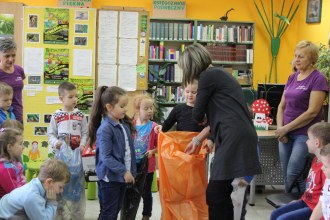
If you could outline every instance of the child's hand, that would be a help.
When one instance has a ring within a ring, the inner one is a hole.
[[[157,125],[156,127],[155,125],[154,132],[157,134],[161,133],[159,132],[162,131],[162,126],[161,125]]]
[[[238,186],[241,187],[245,187],[249,184],[246,180],[242,178],[243,179],[240,179],[239,183],[238,181]]]
[[[79,148],[80,148],[81,154],[84,150],[85,148],[86,147],[81,145]]]
[[[46,196],[47,200],[56,200],[56,194],[53,186],[49,186],[49,187],[46,192]]]
[[[147,151],[145,154],[148,158],[152,157],[157,151],[156,147],[155,149]]]
[[[127,171],[124,175],[125,182],[128,183],[133,183],[134,185],[135,180],[131,173],[132,172]]]
[[[59,140],[58,140],[55,145],[56,150],[57,149],[60,149],[61,145],[62,147],[62,142]]]

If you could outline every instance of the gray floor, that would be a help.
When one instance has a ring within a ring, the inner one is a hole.
[[[268,194],[282,192],[283,187],[275,187],[278,189],[274,189],[271,187],[266,185],[266,189],[261,193],[257,193],[255,198],[255,206],[251,206],[247,205],[247,211],[246,220],[264,220],[269,219],[271,213],[273,209],[273,207],[268,204],[265,200],[265,198]],[[86,210],[85,219],[88,220],[96,220],[99,213],[99,205],[98,200],[87,200],[86,207],[87,205]],[[152,220],[160,220],[161,214],[161,207],[159,199],[159,194],[157,193],[153,193],[153,202],[154,200],[153,209],[153,215],[151,219]],[[141,202],[136,220],[137,219],[139,220],[142,218],[141,213]]]

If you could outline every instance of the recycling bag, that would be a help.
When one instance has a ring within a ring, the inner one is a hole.
[[[206,172],[206,151],[198,149],[191,156],[183,152],[194,136],[195,136],[199,133],[193,132],[188,132],[176,131],[174,132],[160,133],[158,137],[158,155],[159,177],[159,190],[162,209],[162,219],[165,220],[169,219],[174,220],[208,220],[208,208],[206,202],[207,177]]]

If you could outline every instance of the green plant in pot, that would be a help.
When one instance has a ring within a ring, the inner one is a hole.
[[[148,88],[147,92],[151,94],[155,101],[154,104],[154,110],[153,121],[154,121],[159,124],[162,124],[165,119],[164,117],[164,113],[166,109],[163,105],[161,104],[166,102],[167,101],[164,96],[160,95],[159,94],[158,88],[162,88],[165,84],[164,75],[165,75],[167,66],[171,64],[170,63],[166,63],[166,64],[160,67],[158,71],[152,68],[149,68],[149,71],[153,78],[155,79],[154,82],[149,82],[148,84]]]
[[[330,86],[330,78],[329,80],[330,74],[330,50],[325,46],[327,45],[320,44],[319,49],[319,56],[316,66],[319,71],[324,74],[328,81],[328,85]],[[324,110],[327,121],[329,121],[329,94],[328,97],[327,101],[324,102]]]
[[[294,17],[300,5],[300,0],[297,5],[294,0],[292,1],[290,6],[287,12],[283,11],[286,5],[286,0],[282,1],[281,9],[280,13],[274,12],[274,4],[274,0],[270,0],[270,14],[267,14],[264,5],[263,0],[260,0],[260,4],[259,7],[255,0],[253,0],[256,8],[264,26],[270,38],[270,46],[272,59],[269,73],[268,78],[268,83],[270,83],[272,79],[272,72],[275,76],[275,83],[277,83],[277,57],[279,52],[280,46],[281,38],[287,29],[290,23]],[[276,18],[278,19],[278,22],[275,22]]]

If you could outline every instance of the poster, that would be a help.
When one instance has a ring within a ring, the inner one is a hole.
[[[65,81],[68,81],[69,69],[69,49],[63,49],[45,48],[44,55],[44,83],[47,84],[59,84]]]
[[[94,81],[93,79],[70,79],[70,82],[76,85],[78,96],[78,102],[76,107],[80,110],[86,114],[89,114],[91,110],[93,101]]]
[[[13,38],[14,30],[14,15],[12,14],[0,14],[0,38]]]
[[[44,29],[44,44],[68,44],[69,30],[69,9],[45,8]]]

